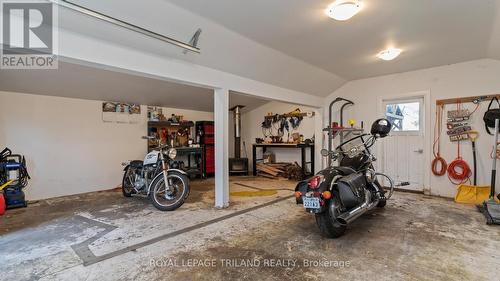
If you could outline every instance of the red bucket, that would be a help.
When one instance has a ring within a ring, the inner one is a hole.
[[[2,191],[0,191],[0,216],[4,215],[6,208],[6,206],[4,196]]]

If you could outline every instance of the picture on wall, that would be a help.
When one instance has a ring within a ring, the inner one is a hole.
[[[102,107],[102,117],[104,122],[127,123],[133,124],[138,123],[140,119],[141,109],[140,105],[134,104],[125,103],[117,102],[103,102]]]
[[[147,109],[147,116],[149,121],[162,121],[160,120],[163,115],[163,111],[162,107],[152,106],[148,106]]]

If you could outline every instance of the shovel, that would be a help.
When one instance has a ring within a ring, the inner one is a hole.
[[[475,187],[477,184],[477,167],[476,148],[476,139],[478,138],[479,134],[477,131],[470,131],[468,134],[472,144],[473,162],[473,167],[474,169],[473,174],[473,183]]]
[[[477,131],[470,131],[468,134],[470,139],[472,143],[473,161],[473,185],[467,185],[463,184],[458,187],[457,193],[455,197],[455,202],[459,203],[472,204],[481,204],[490,197],[491,186],[477,186],[477,166],[476,145],[476,141],[479,135]]]

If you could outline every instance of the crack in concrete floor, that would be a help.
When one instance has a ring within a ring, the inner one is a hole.
[[[170,238],[223,221],[235,217],[263,208],[291,198],[294,196],[286,196],[262,204],[238,211],[210,220],[200,223],[172,232],[138,243],[126,247],[100,256],[97,256],[90,250],[89,245],[96,241],[110,232],[117,228],[117,227],[78,215],[74,217],[86,222],[93,226],[101,228],[105,229],[92,237],[78,244],[71,245],[71,247],[82,261],[84,266],[87,266],[101,262],[147,246],[164,240]]]

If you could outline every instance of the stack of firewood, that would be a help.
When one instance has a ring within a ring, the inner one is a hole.
[[[260,163],[257,164],[257,169],[258,175],[263,177],[275,179],[280,178],[284,178],[298,181],[303,180],[305,176],[303,171],[300,165],[296,162],[294,163],[270,163],[266,164]]]

